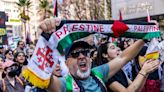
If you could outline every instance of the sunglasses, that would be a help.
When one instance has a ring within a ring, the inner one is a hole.
[[[88,49],[78,49],[80,50],[72,51],[70,54],[70,56],[74,58],[75,58],[79,57],[80,53],[84,55],[85,56],[89,56],[90,52]]]

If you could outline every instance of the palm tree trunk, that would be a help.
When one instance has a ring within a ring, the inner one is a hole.
[[[24,25],[24,26],[25,33],[24,38],[26,44],[26,35],[27,37],[26,28],[26,22],[25,20]]]
[[[25,44],[26,42],[26,20],[23,21],[24,25],[24,29],[25,33],[24,38]],[[26,7],[23,7],[23,11],[24,15],[26,15],[25,8]]]
[[[28,25],[27,36],[28,42],[30,38],[29,38],[31,34],[30,33],[30,20],[26,21],[28,22],[27,25]],[[27,7],[27,14],[29,17],[29,10],[28,12],[29,7]]]

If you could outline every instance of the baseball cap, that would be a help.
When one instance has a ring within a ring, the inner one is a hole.
[[[76,48],[80,48],[89,49],[91,48],[91,44],[90,46],[87,42],[83,41],[79,41],[75,42],[70,46],[65,49],[65,58],[67,59],[69,55],[71,52],[72,51],[76,49]]]
[[[12,66],[16,65],[18,64],[13,61],[9,60],[3,63],[4,70],[5,69]]]
[[[18,66],[18,64],[16,62],[9,60],[3,63],[3,69],[5,70],[10,67],[13,66]],[[3,70],[2,74],[2,78],[5,78],[6,74]]]

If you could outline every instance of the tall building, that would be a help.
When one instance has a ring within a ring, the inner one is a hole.
[[[15,2],[19,0],[0,0],[0,7],[1,5],[0,11],[4,11],[6,13],[7,19],[6,24],[6,28],[8,39],[8,43],[10,46],[14,46],[13,42],[14,42],[13,40],[14,38],[17,39],[17,37],[21,37],[22,35],[21,24],[21,20],[19,18],[19,13],[20,13],[17,7],[16,6]]]
[[[19,8],[18,7],[15,2],[18,2],[18,0],[0,0],[0,7],[1,5],[0,11],[4,11],[8,17],[8,21],[6,22],[7,30],[9,34],[8,35],[10,40],[9,41],[13,42],[12,41],[11,39],[14,39],[12,38],[10,39],[10,36],[12,36],[16,38],[18,40],[19,40],[18,38],[24,39],[25,41],[25,32],[23,28],[23,24],[22,23],[19,15],[21,11],[17,9]],[[30,38],[33,42],[37,37],[38,39],[37,32],[37,28],[40,22],[41,15],[42,14],[38,13],[39,9],[39,0],[29,0],[32,2],[32,6],[29,9],[28,15],[30,16],[30,21],[28,22],[27,20],[26,27],[26,31],[30,33],[27,35],[31,37]]]
[[[8,17],[6,22],[7,28],[7,30],[11,30],[15,33],[12,35],[17,36],[21,36],[21,32],[20,34],[21,28],[21,20],[19,18],[19,13],[20,13],[17,7],[16,6],[15,2],[19,0],[0,0],[2,7],[3,10],[1,11],[4,11]]]
[[[124,20],[136,20],[147,21],[147,16],[149,15],[151,16],[151,20],[155,20],[159,23],[160,27],[160,30],[163,31],[164,31],[164,0],[111,0],[112,10],[112,19],[119,19],[119,9],[122,13],[122,16]]]

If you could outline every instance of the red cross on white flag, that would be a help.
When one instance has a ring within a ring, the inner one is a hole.
[[[45,69],[45,68],[49,67],[52,68],[53,64],[54,64],[52,54],[52,50],[47,46],[43,48],[38,48],[37,53],[36,54],[38,58],[38,62],[39,64],[38,68],[44,71]]]

